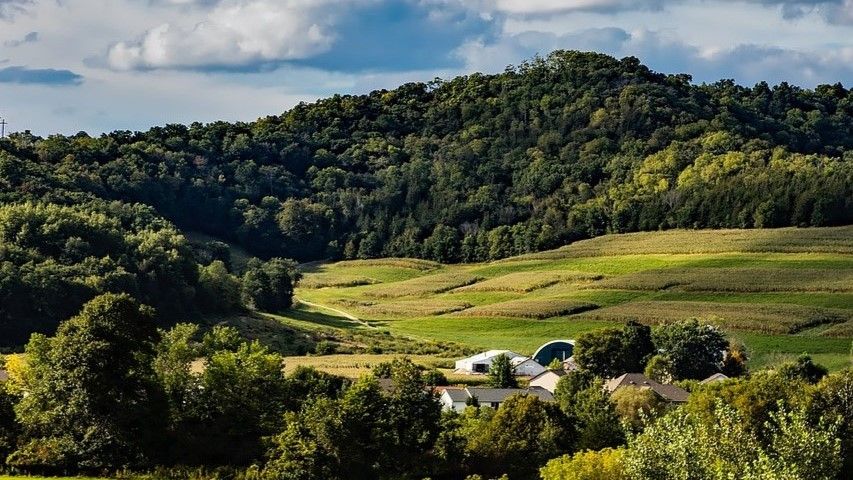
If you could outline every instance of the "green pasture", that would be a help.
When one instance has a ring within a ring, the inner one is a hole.
[[[307,265],[296,297],[348,313],[360,320],[319,320],[324,327],[363,329],[365,324],[398,338],[437,342],[455,342],[475,349],[506,348],[529,354],[546,341],[558,338],[572,338],[586,331],[636,320],[653,325],[695,316],[718,325],[750,348],[753,369],[767,366],[806,352],[834,370],[849,365],[853,325],[853,227],[803,229],[690,231],[682,230],[605,236],[549,251],[483,264],[444,265],[418,260],[392,258]],[[294,327],[318,326],[310,318],[286,320]]]

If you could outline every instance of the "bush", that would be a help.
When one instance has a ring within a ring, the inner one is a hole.
[[[597,451],[588,450],[556,458],[548,462],[540,471],[541,480],[626,480],[630,477],[625,474],[622,462],[623,450],[607,448]]]

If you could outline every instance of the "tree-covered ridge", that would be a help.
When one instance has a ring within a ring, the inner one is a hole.
[[[115,132],[94,139],[84,134],[38,138],[21,133],[0,144],[0,200],[44,198],[65,204],[95,198],[147,204],[182,228],[198,230],[236,242],[257,255],[297,258],[400,256],[429,258],[445,262],[485,260],[544,249],[604,233],[679,227],[758,227],[847,224],[853,222],[853,170],[850,150],[853,145],[853,92],[836,83],[807,90],[789,85],[742,87],[728,81],[696,86],[687,75],[663,75],[651,71],[634,58],[619,60],[600,54],[559,51],[494,75],[473,74],[448,81],[406,84],[397,89],[360,96],[336,96],[251,123],[170,125],[141,133]]]

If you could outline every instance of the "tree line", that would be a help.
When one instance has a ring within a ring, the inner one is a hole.
[[[188,242],[182,233],[200,232],[242,247],[260,259],[310,260],[388,256],[428,258],[442,262],[486,261],[557,246],[609,232],[686,228],[813,226],[847,224],[853,221],[853,92],[838,84],[808,90],[789,85],[742,87],[730,81],[694,86],[687,75],[655,74],[633,57],[618,60],[601,54],[559,51],[492,75],[473,74],[444,81],[411,84],[358,96],[336,96],[253,122],[169,125],[144,132],[115,131],[95,138],[86,134],[40,137],[20,132],[0,141],[0,336],[0,347],[21,346],[31,332],[52,332],[57,323],[102,292],[125,292],[156,308],[160,318],[191,318],[194,313],[222,313],[244,304],[266,310],[286,307],[290,295],[271,294],[271,284],[294,274],[282,261],[248,275],[228,264],[228,245],[221,242]]]
[[[754,228],[849,224],[853,218],[853,170],[849,151],[853,142],[853,92],[840,84],[804,89],[787,84],[742,87],[729,80],[695,86],[689,76],[654,73],[633,57],[618,60],[601,54],[559,51],[492,75],[474,74],[443,81],[413,83],[360,96],[338,95],[248,123],[169,125],[142,132],[117,131],[96,137],[83,134],[42,138],[21,132],[0,143],[0,201],[44,199],[65,204],[93,198],[147,204],[182,229],[200,231],[240,245],[260,258],[283,257],[304,261],[328,258],[417,257],[449,262],[490,260],[553,247],[605,233],[670,228]]]
[[[842,479],[853,461],[853,371],[831,374],[807,357],[751,374],[744,353],[712,327],[690,320],[653,328],[635,324],[587,333],[577,341],[579,368],[560,379],[553,403],[522,394],[509,398],[497,410],[473,404],[462,413],[441,410],[433,387],[444,377],[402,358],[376,366],[372,373],[354,381],[303,367],[286,374],[282,357],[255,342],[244,342],[232,327],[218,327],[204,333],[191,323],[158,330],[151,309],[125,294],[106,293],[85,304],[79,313],[61,324],[54,337],[34,334],[23,356],[11,356],[4,362],[10,378],[0,386],[0,456],[6,469],[36,474],[110,474],[125,478],[214,478],[242,480],[291,479],[557,479],[658,479],[663,478]],[[601,387],[608,368],[648,368],[656,357],[671,369],[654,370],[693,392],[685,405],[668,404],[649,390],[627,387],[609,394]],[[707,373],[725,371],[739,377],[705,386],[696,381]],[[680,370],[675,366],[686,354],[714,351]],[[498,365],[490,377],[497,385],[510,380]],[[592,361],[604,353],[617,358],[608,366]]]
[[[0,347],[22,346],[33,332],[53,333],[60,321],[76,313],[84,303],[105,292],[126,293],[141,302],[155,307],[161,324],[174,323],[173,319],[238,312],[246,307],[275,312],[290,307],[294,285],[300,276],[293,261],[275,258],[264,261],[252,259],[240,273],[231,265],[227,246],[214,242],[195,244],[190,242],[171,224],[145,205],[116,202],[94,201],[85,204],[67,205],[48,203],[13,203],[0,205]]]

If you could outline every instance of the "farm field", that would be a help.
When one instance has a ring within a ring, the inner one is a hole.
[[[650,325],[694,317],[717,324],[748,347],[754,369],[807,353],[834,370],[851,364],[850,352],[853,339],[853,226],[801,229],[674,231],[610,235],[579,242],[559,249],[482,264],[444,265],[419,260],[387,259],[316,263],[304,266],[304,276],[295,296],[335,319],[343,312],[353,318],[334,328],[370,328],[395,337],[427,342],[452,342],[472,349],[507,348],[529,355],[543,342],[558,338],[572,338],[583,332],[636,320]]]

